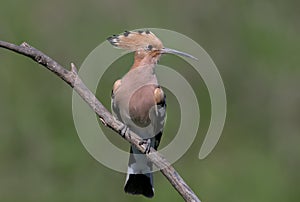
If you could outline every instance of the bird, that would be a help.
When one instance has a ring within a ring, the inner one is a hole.
[[[111,36],[106,39],[115,47],[129,51],[134,52],[134,60],[133,64],[127,73],[122,78],[115,81],[113,85],[111,97],[111,105],[113,116],[117,119],[122,122],[132,131],[139,135],[143,140],[141,144],[147,144],[147,148],[153,147],[157,151],[163,132],[166,115],[166,96],[162,88],[159,84],[155,72],[155,67],[162,54],[174,54],[196,59],[194,56],[180,51],[164,47],[160,39],[152,32],[148,30],[138,30],[136,31],[126,31],[120,34]],[[124,190],[127,194],[140,195],[150,198],[154,196],[153,176],[152,171],[153,166],[144,153],[140,152],[133,144],[130,149],[130,153],[127,173]]]

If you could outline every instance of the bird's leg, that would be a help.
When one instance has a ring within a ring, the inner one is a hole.
[[[124,124],[118,129],[120,132],[120,133],[122,136],[124,138],[128,130],[128,126],[125,124]]]
[[[146,147],[145,145],[145,150],[144,154],[148,154],[150,152],[151,144],[151,139],[145,139],[141,141],[140,140],[139,145],[144,145],[145,143]]]

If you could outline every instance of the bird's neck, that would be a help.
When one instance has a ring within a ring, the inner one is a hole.
[[[138,51],[135,52],[134,62],[133,67],[132,65],[131,70],[136,68],[139,67],[154,67],[157,63],[159,57],[149,53],[142,53]]]

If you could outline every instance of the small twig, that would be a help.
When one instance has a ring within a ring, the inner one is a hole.
[[[95,112],[99,117],[102,123],[116,132],[125,139],[137,148],[143,153],[144,153],[146,149],[145,145],[138,144],[143,140],[136,134],[128,129],[126,133],[122,135],[120,129],[124,127],[123,123],[115,119],[111,114],[101,103],[89,89],[85,85],[79,77],[77,73],[77,69],[73,63],[71,63],[71,69],[70,71],[66,69],[59,64],[48,56],[28,44],[24,42],[20,46],[6,42],[0,40],[0,47],[13,51],[20,54],[31,58],[35,61],[54,73],[71,86],[82,98]],[[154,163],[160,170],[178,192],[184,199],[185,201],[194,202],[200,202],[200,201],[188,185],[184,181],[176,171],[166,159],[154,149],[150,147],[150,152],[146,154],[150,161]]]

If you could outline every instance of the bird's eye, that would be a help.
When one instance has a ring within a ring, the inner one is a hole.
[[[153,46],[152,45],[148,45],[147,48],[147,50],[151,51],[153,48]]]

